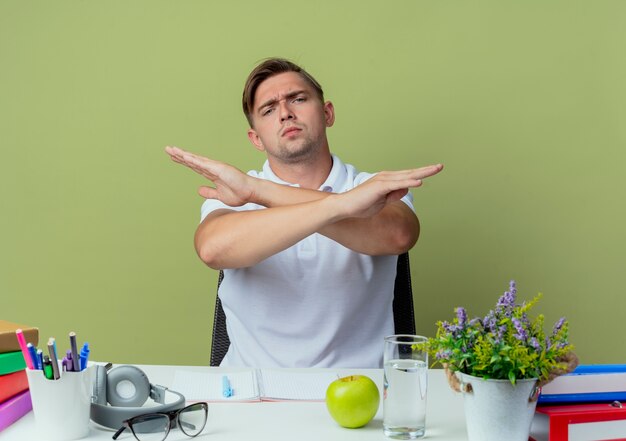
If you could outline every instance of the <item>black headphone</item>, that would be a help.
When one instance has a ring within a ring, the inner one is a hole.
[[[162,386],[150,384],[149,380],[144,372],[135,366],[127,365],[120,366],[110,370],[111,364],[97,365],[90,414],[91,419],[102,426],[117,429],[123,425],[123,421],[136,416],[151,412],[166,412],[183,408],[185,404],[185,398],[182,394],[168,389]],[[177,395],[176,402],[165,404],[165,391]],[[149,397],[161,405],[150,407],[142,407]]]

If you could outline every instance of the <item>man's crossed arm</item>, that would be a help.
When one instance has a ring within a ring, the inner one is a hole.
[[[198,227],[195,237],[196,252],[208,266],[217,269],[247,267],[288,248],[313,233],[320,233],[357,252],[372,255],[400,254],[410,249],[416,242],[419,234],[419,222],[413,211],[400,200],[412,188],[421,186],[423,179],[438,173],[444,168],[441,164],[403,171],[381,172],[362,184],[347,192],[338,194],[287,186],[252,177],[228,164],[203,157],[175,147],[167,147],[166,151],[174,161],[190,168],[211,181],[215,187],[202,186],[198,193],[205,198],[216,199],[227,205],[235,207],[250,203],[266,206],[266,210],[242,211],[219,209],[209,214]]]

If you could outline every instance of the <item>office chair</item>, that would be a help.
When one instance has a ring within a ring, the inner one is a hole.
[[[398,256],[397,267],[397,271],[394,288],[393,311],[395,334],[416,334],[415,323],[409,260],[408,252]],[[214,315],[210,361],[210,366],[219,366],[229,347],[230,343],[229,337],[226,328],[226,320],[219,295],[216,295],[216,301]],[[220,270],[218,281],[218,290],[224,276],[223,272]]]

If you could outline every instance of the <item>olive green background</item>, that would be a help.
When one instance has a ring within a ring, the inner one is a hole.
[[[625,256],[626,74],[626,1],[303,1],[33,1],[1,0],[0,5],[0,318],[39,326],[42,342],[55,335],[61,350],[67,349],[66,334],[72,330],[92,345],[94,360],[131,363],[208,364],[216,274],[197,259],[192,245],[202,200],[195,191],[204,180],[170,161],[162,150],[170,143],[234,164],[244,170],[259,168],[264,158],[246,140],[246,123],[240,109],[241,90],[247,74],[262,57],[285,56],[301,64],[321,82],[336,108],[337,121],[329,133],[332,151],[362,170],[400,169],[443,161],[446,170],[413,192],[422,227],[421,239],[411,253],[418,333],[433,335],[436,320],[453,318],[455,305],[467,306],[470,315],[483,315],[507,288],[510,279],[517,280],[521,300],[544,294],[536,310],[545,313],[548,326],[564,314],[571,321],[571,338],[584,363],[624,363]]]

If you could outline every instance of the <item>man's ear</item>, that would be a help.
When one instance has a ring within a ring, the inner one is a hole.
[[[326,127],[332,127],[334,123],[335,119],[335,113],[333,104],[329,101],[326,101],[323,106],[324,108]]]
[[[254,129],[250,128],[247,133],[249,139],[256,149],[264,153],[265,149],[261,140]]]

